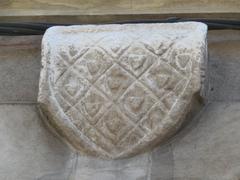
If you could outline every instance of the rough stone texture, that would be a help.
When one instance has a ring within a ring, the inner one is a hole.
[[[42,62],[43,68],[41,72],[38,101],[49,125],[53,128],[73,147],[83,154],[112,158],[126,157],[146,150],[169,137],[180,127],[195,98],[199,98],[202,70],[206,62],[206,38],[207,26],[201,23],[189,22],[191,23],[159,24],[106,25],[92,26],[54,27],[47,30],[43,38]]]

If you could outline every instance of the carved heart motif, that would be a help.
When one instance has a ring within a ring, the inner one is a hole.
[[[74,95],[76,94],[78,90],[77,89],[78,85],[73,83],[69,83],[65,85],[65,88],[68,93],[72,96],[76,96]]]
[[[115,91],[119,89],[120,88],[122,83],[119,79],[115,78],[108,78],[107,81],[108,87],[109,87],[111,91]]]
[[[77,92],[82,90],[81,85],[81,83],[76,76],[75,78],[74,75],[70,75],[70,77],[69,75],[67,79],[66,77],[66,81],[63,86],[64,86],[64,87],[68,94],[72,96],[73,98],[77,93]]]
[[[94,117],[99,111],[101,107],[101,104],[99,103],[85,103],[85,109],[88,114],[92,117]]]
[[[176,56],[177,60],[176,62],[179,68],[181,69],[185,69],[190,61],[190,55],[188,54],[183,54]]]
[[[130,55],[128,59],[129,59],[129,63],[130,62],[133,69],[136,70],[142,67],[144,64],[146,60],[146,57],[143,55]]]
[[[144,97],[129,97],[128,104],[132,112],[135,113],[140,110],[142,105],[144,102]]]
[[[108,88],[113,96],[117,95],[122,89],[124,85],[125,81],[128,81],[128,77],[125,75],[123,71],[118,68],[120,67],[116,68],[116,67],[112,69],[108,77],[106,77],[106,80],[105,78],[107,88]]]
[[[157,74],[155,77],[156,82],[158,87],[161,88],[162,88],[167,84],[170,79],[170,77],[166,75],[162,74]]]
[[[117,134],[118,129],[121,128],[121,122],[122,120],[118,117],[113,117],[110,122],[109,120],[106,124],[107,127],[109,131],[113,134]]]
[[[92,61],[87,62],[87,66],[88,70],[89,71],[91,75],[96,75],[100,69],[101,68],[101,64],[97,63],[97,62],[92,60]]]

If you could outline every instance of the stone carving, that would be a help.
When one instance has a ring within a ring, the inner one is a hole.
[[[163,141],[176,131],[182,123],[196,94],[200,92],[202,71],[206,60],[206,35],[207,29],[204,24],[192,22],[186,23],[162,24],[94,25],[49,28],[43,38],[42,47],[42,67],[38,100],[40,109],[49,125],[74,148],[83,154],[112,158],[126,157],[143,151]]]

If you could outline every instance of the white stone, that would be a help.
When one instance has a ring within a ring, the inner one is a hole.
[[[156,24],[99,25],[92,25],[61,27],[55,27],[48,29],[43,38],[42,47],[42,67],[38,100],[40,109],[43,113],[46,121],[69,145],[83,154],[112,158],[126,157],[146,150],[153,147],[173,135],[183,122],[194,100],[199,97],[202,79],[202,71],[207,59],[207,49],[206,40],[207,26],[201,23],[189,22],[188,23]]]

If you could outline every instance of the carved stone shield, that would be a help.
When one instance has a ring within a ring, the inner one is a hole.
[[[43,38],[42,47],[42,67],[38,100],[40,109],[47,122],[69,145],[83,154],[112,158],[124,157],[144,151],[167,139],[180,127],[196,94],[199,94],[201,83],[202,68],[206,60],[206,26],[201,23],[189,22],[188,23],[158,24],[98,25],[75,26],[65,27],[55,27],[48,29]]]

